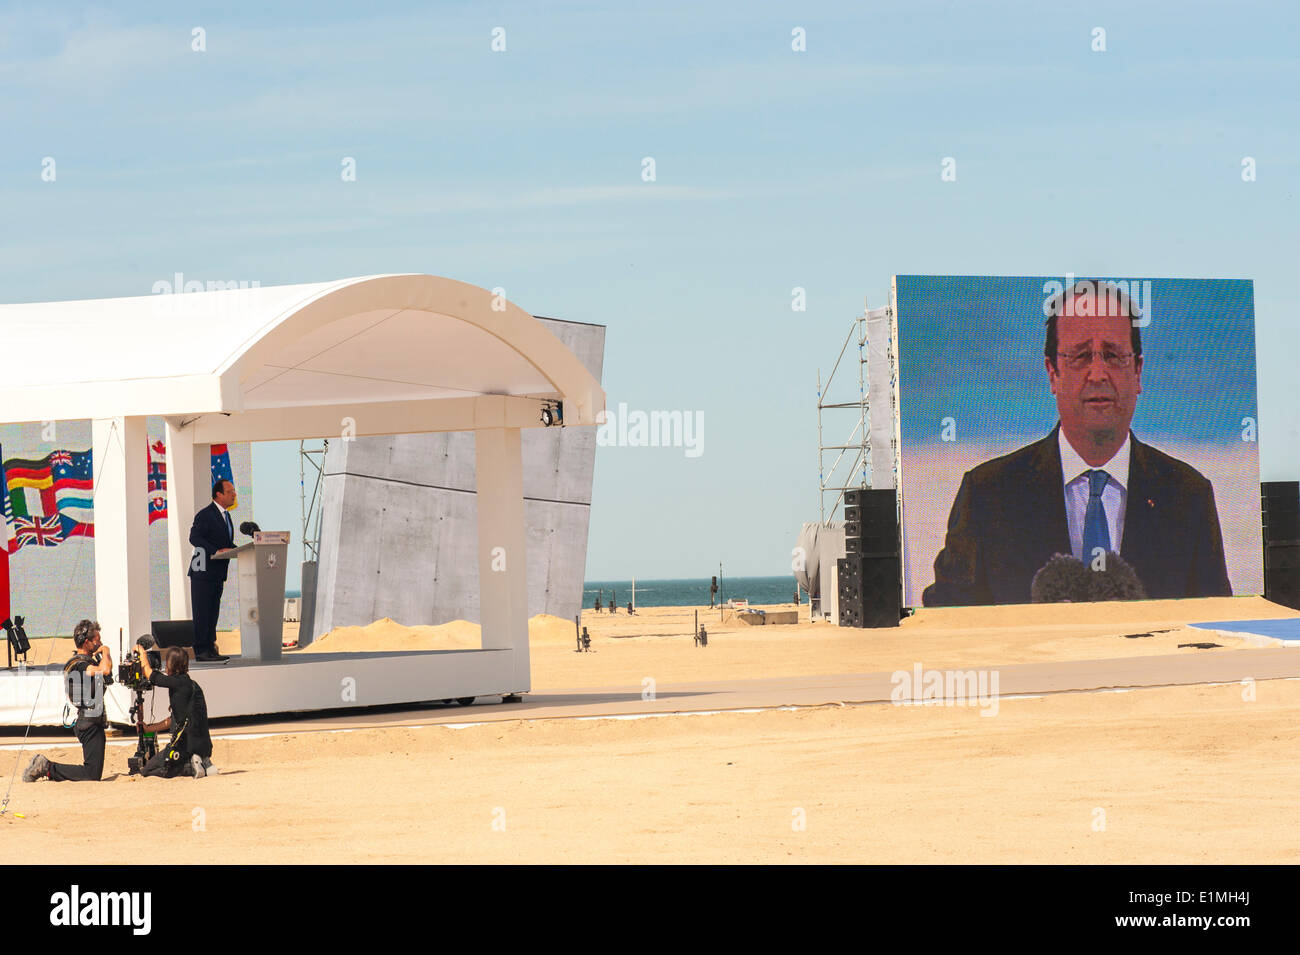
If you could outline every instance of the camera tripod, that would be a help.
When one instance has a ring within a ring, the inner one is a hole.
[[[134,754],[128,758],[129,776],[141,773],[148,761],[157,754],[157,738],[155,733],[144,731],[144,685],[136,685],[133,689],[133,700],[129,712],[129,717],[137,731],[137,748]]]

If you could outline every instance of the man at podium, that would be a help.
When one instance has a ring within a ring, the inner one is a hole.
[[[213,485],[211,504],[197,512],[188,538],[195,549],[188,572],[191,582],[191,589],[195,660],[205,662],[226,662],[229,658],[218,653],[216,642],[216,630],[222,596],[229,566],[229,559],[218,555],[234,547],[234,527],[229,510],[236,502],[236,488],[230,480],[220,479]]]

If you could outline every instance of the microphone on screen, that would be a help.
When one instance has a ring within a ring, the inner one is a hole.
[[[1116,553],[1107,551],[1099,561],[1097,570],[1070,555],[1056,554],[1036,573],[1031,584],[1031,601],[1035,603],[1104,601],[1146,599],[1146,592],[1134,569]]]
[[[247,536],[252,537],[255,533],[260,532],[260,527],[255,523],[251,521],[246,521],[241,523],[239,529],[241,533]]]

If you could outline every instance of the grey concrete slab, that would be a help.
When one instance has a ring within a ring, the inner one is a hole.
[[[312,639],[338,626],[364,625],[387,616],[405,625],[437,624],[460,618],[479,623],[474,433],[452,433],[361,438],[331,442],[323,477],[320,557],[312,627],[303,631]],[[570,618],[580,611],[590,513],[596,441],[594,428],[551,428],[526,430],[522,436],[528,580],[528,611]],[[602,375],[605,327],[540,318],[544,325],[572,350],[598,380]]]

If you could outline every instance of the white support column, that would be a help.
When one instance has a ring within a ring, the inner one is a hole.
[[[478,559],[480,583],[480,610],[483,648],[513,648],[513,684],[501,691],[525,692],[531,688],[529,660],[524,506],[520,430],[516,428],[488,428],[475,431],[477,499]]]
[[[189,542],[189,533],[196,511],[210,501],[211,454],[210,445],[193,443],[194,428],[180,428],[180,419],[166,418],[168,523],[168,575],[171,619],[192,619],[188,571],[193,549]]]
[[[151,624],[147,486],[147,433],[144,415],[92,420],[95,529],[96,617],[101,625],[105,644],[114,649],[115,659],[140,636],[150,632]]]

